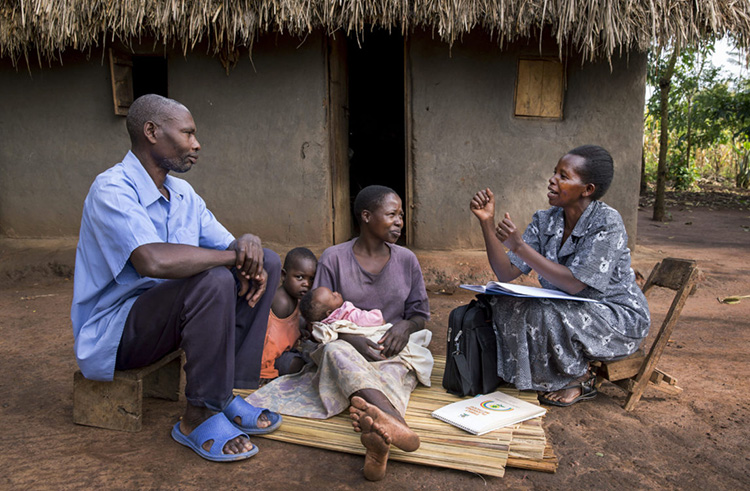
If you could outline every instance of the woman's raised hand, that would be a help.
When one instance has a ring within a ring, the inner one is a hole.
[[[502,242],[505,247],[514,252],[524,243],[521,234],[511,219],[509,213],[506,212],[502,221],[497,224],[496,233],[497,238]]]
[[[494,195],[490,189],[486,187],[486,189],[478,191],[472,199],[470,204],[470,208],[472,212],[480,221],[484,221],[488,220],[494,223],[495,207],[495,202]]]

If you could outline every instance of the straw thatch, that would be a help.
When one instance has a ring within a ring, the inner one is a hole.
[[[36,55],[40,60],[54,58],[67,48],[84,50],[118,38],[124,40],[148,35],[167,45],[177,44],[186,52],[200,42],[207,42],[212,52],[230,51],[240,46],[251,46],[255,37],[266,32],[283,32],[302,36],[316,29],[326,32],[360,33],[374,26],[408,32],[416,28],[425,28],[451,44],[474,28],[488,31],[502,44],[521,38],[536,38],[542,30],[555,38],[562,52],[578,51],[587,59],[608,58],[619,52],[634,49],[643,51],[652,45],[665,45],[677,39],[683,46],[694,44],[700,39],[719,38],[729,33],[745,47],[750,39],[750,0],[378,0],[0,0],[0,57],[21,58]]]

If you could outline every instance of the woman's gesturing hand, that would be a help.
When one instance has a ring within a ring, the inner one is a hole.
[[[480,221],[484,221],[488,220],[494,222],[495,210],[495,202],[494,195],[490,189],[486,187],[486,189],[478,191],[472,199],[470,204],[470,208],[472,212]]]
[[[383,355],[387,358],[394,356],[401,352],[407,344],[414,324],[412,321],[406,320],[400,320],[393,325],[382,337],[379,341],[379,343],[383,348]]]
[[[383,347],[361,335],[346,334],[342,334],[338,337],[353,346],[367,361],[380,361],[385,359],[385,357],[382,353]]]
[[[496,235],[506,248],[515,252],[524,243],[521,234],[511,219],[509,213],[505,213],[503,220],[498,223],[496,229]]]

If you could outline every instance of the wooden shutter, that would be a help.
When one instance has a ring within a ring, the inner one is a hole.
[[[522,117],[562,119],[564,76],[563,66],[561,62],[555,60],[535,59],[519,59],[516,82],[515,107],[515,116]]]
[[[132,69],[133,65],[131,56],[130,54],[116,52],[111,47],[109,50],[110,68],[114,107],[115,114],[126,116],[134,98],[133,91],[133,84]]]

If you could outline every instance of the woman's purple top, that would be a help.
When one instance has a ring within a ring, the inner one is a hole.
[[[386,322],[393,323],[419,315],[429,321],[430,316],[429,305],[420,265],[414,253],[404,247],[392,244],[387,244],[392,252],[390,258],[380,273],[372,274],[363,269],[357,261],[352,249],[356,239],[327,248],[320,257],[313,287],[325,286],[342,294],[344,300],[352,302],[356,307],[367,310],[380,309]]]

